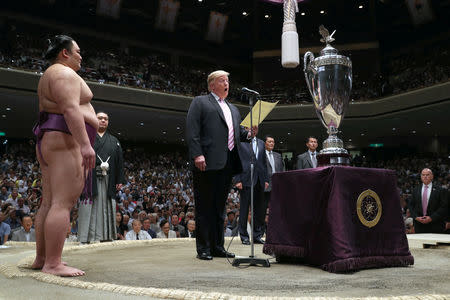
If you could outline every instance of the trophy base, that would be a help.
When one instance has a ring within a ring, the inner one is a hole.
[[[318,167],[329,166],[337,166],[335,165],[344,166],[349,166],[350,164],[350,160],[351,156],[347,153],[321,153],[317,155],[317,157]]]

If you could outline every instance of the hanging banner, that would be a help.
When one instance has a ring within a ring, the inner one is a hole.
[[[180,5],[180,1],[168,0],[160,0],[159,9],[156,19],[155,28],[171,32],[175,30],[176,21]]]
[[[222,43],[225,30],[228,19],[228,16],[217,12],[212,11],[210,14],[209,23],[207,32],[206,36],[206,40],[217,43]]]
[[[406,0],[406,2],[412,21],[416,26],[419,25],[432,21],[434,18],[433,11],[432,13],[431,5],[429,0]]]
[[[97,3],[97,9],[96,11],[97,15],[100,15],[117,19],[120,17],[121,0],[98,0]]]

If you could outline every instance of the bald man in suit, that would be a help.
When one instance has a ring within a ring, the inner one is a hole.
[[[445,221],[447,217],[448,209],[448,192],[440,187],[433,183],[433,174],[431,170],[426,168],[421,171],[421,178],[422,184],[418,186],[413,190],[411,203],[410,204],[410,212],[414,222],[414,227],[415,233],[444,233],[445,229]]]

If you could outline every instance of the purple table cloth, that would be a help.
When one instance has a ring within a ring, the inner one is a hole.
[[[279,173],[275,173],[272,178],[272,189],[266,242],[263,248],[264,253],[281,258],[302,258],[303,262],[320,267],[328,272],[347,272],[367,268],[405,266],[412,265],[415,261],[409,250],[402,216],[395,172],[391,170],[333,166]]]

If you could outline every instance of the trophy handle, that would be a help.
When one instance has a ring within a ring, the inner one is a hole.
[[[305,53],[304,58],[304,73],[308,88],[310,93],[314,100],[315,95],[314,91],[312,88],[312,79],[314,78],[314,74],[318,72],[316,70],[312,65],[311,67],[311,62],[313,62],[315,58],[313,53],[309,51]]]

